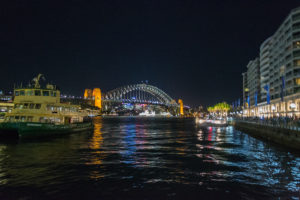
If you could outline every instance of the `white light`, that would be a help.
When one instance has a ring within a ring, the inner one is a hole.
[[[199,121],[200,125],[201,124],[205,122],[205,120],[201,119]]]
[[[291,109],[295,109],[296,108],[296,104],[295,103],[291,103],[290,106]]]
[[[274,111],[276,109],[275,106],[273,106],[270,108]]]

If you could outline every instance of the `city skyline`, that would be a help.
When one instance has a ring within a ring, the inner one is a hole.
[[[159,87],[175,99],[181,98],[185,104],[193,106],[203,105],[208,106],[223,100],[229,102],[242,98],[242,78],[241,73],[245,71],[248,62],[259,55],[259,46],[274,33],[292,9],[299,6],[298,1],[289,1],[282,5],[281,2],[262,2],[256,1],[239,3],[209,2],[186,2],[176,1],[161,3],[140,1],[126,4],[112,1],[108,3],[83,4],[79,1],[72,4],[63,3],[37,2],[32,1],[25,3],[6,2],[1,7],[3,30],[0,34],[2,46],[1,51],[2,77],[0,81],[1,89],[12,89],[14,83],[24,83],[38,73],[44,73],[48,81],[53,81],[61,87],[63,93],[82,95],[85,88],[99,87],[105,92],[123,85],[138,83],[148,80],[149,84]]]

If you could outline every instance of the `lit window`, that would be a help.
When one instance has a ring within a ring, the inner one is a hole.
[[[26,92],[26,96],[33,96],[33,91],[31,90],[27,90]]]
[[[28,122],[32,122],[33,120],[33,116],[28,116],[27,119]]]
[[[300,60],[295,60],[294,63],[295,66],[300,66]]]
[[[295,81],[296,85],[300,85],[300,78],[296,78]]]
[[[21,116],[20,119],[23,123],[24,122],[26,121],[26,116]]]

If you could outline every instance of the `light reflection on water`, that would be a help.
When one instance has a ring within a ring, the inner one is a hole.
[[[57,199],[68,198],[79,199],[80,196],[97,197],[112,199],[119,197],[131,199],[136,198],[156,198],[179,199],[197,196],[205,198],[272,199],[280,197],[296,199],[299,195],[300,169],[300,158],[298,153],[258,140],[236,130],[231,126],[222,128],[212,127],[201,128],[194,125],[194,120],[182,119],[118,118],[95,118],[95,131],[69,135],[59,138],[47,139],[40,141],[20,141],[16,143],[8,143],[4,142],[0,144],[0,197],[10,197],[10,199],[41,197]]]

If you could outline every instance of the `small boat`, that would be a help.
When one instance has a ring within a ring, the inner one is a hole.
[[[40,87],[39,81],[42,77],[41,73],[35,78],[33,80],[34,84],[26,87],[14,88],[14,106],[11,112],[6,113],[3,121],[0,125],[0,136],[9,137],[27,138],[57,135],[61,135],[67,133],[89,130],[93,128],[93,124],[90,117],[88,117],[88,113],[77,105],[73,105],[69,103],[60,103],[60,90],[54,85],[48,84],[44,87]]]
[[[201,119],[197,118],[196,119],[196,123],[200,125],[201,126],[214,126],[218,127],[227,126],[228,124],[227,119],[223,118],[215,118],[211,119],[207,118],[208,119],[199,118]]]

